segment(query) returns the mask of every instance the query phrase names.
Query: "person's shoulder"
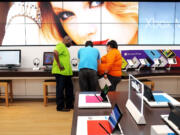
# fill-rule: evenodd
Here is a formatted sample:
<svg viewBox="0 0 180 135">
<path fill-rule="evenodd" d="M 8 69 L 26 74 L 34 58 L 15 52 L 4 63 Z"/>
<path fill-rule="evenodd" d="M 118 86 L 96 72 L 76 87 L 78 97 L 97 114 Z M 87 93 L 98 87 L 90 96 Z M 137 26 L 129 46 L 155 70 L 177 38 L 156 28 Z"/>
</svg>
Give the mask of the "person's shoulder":
<svg viewBox="0 0 180 135">
<path fill-rule="evenodd" d="M 85 49 L 85 47 L 82 47 L 77 51 L 81 51 Z"/>
<path fill-rule="evenodd" d="M 94 50 L 98 52 L 100 51 L 98 49 L 93 47 L 93 51 Z"/>
<path fill-rule="evenodd" d="M 56 46 L 58 47 L 62 47 L 60 48 L 65 47 L 65 44 L 63 42 L 59 42 Z"/>
<path fill-rule="evenodd" d="M 60 44 L 59 42 L 56 46 L 56 50 L 61 50 L 61 51 L 65 50 L 65 45 L 64 44 L 60 42 Z"/>
<path fill-rule="evenodd" d="M 106 54 L 111 55 L 115 55 L 119 52 L 118 51 L 117 49 L 113 49 L 111 50 Z"/>
<path fill-rule="evenodd" d="M 65 44 L 63 42 L 60 42 L 56 44 L 59 45 L 63 46 Z"/>
<path fill-rule="evenodd" d="M 116 54 L 120 54 L 120 50 L 116 49 L 114 49 L 110 52 Z"/>
</svg>

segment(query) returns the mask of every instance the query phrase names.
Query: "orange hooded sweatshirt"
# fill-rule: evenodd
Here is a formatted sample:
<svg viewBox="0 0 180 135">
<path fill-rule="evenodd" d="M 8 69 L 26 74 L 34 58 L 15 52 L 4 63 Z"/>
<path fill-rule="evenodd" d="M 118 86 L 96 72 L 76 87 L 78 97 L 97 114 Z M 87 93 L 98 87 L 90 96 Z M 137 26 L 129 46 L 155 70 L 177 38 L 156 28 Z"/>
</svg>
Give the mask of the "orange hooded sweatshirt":
<svg viewBox="0 0 180 135">
<path fill-rule="evenodd" d="M 106 55 L 101 58 L 101 64 L 99 64 L 98 69 L 98 73 L 101 75 L 103 75 L 106 70 L 107 70 L 109 75 L 119 77 L 122 75 L 121 67 L 122 63 L 122 57 L 118 49 L 113 49 L 109 51 Z"/>
</svg>

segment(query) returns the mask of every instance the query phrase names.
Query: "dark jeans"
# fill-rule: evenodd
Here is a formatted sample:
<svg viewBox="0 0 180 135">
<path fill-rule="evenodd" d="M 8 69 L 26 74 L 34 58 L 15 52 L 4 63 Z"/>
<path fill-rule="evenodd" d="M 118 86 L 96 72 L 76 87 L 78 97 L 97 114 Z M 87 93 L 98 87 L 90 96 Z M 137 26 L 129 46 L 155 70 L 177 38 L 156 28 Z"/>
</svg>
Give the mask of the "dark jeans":
<svg viewBox="0 0 180 135">
<path fill-rule="evenodd" d="M 71 76 L 66 76 L 58 74 L 55 75 L 56 79 L 56 99 L 57 109 L 61 109 L 65 108 L 65 104 L 66 106 L 66 108 L 72 108 L 73 106 L 74 97 L 73 92 L 73 84 L 71 78 Z M 65 99 L 64 96 L 64 88 L 65 90 Z"/>
<path fill-rule="evenodd" d="M 107 75 L 108 78 L 111 83 L 111 86 L 109 87 L 109 91 L 115 91 L 116 89 L 117 84 L 121 81 L 121 77 L 117 77 L 109 75 Z"/>
<path fill-rule="evenodd" d="M 97 72 L 94 70 L 86 68 L 82 68 L 84 69 L 80 69 L 79 74 L 79 83 L 81 91 L 95 91 L 97 90 L 98 80 Z"/>
</svg>

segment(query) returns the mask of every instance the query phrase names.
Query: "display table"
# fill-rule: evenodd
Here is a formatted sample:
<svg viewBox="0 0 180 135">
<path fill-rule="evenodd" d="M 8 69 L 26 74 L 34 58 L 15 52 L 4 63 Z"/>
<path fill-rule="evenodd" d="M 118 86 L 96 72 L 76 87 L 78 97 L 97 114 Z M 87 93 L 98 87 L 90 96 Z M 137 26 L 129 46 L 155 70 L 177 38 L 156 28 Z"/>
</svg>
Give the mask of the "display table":
<svg viewBox="0 0 180 135">
<path fill-rule="evenodd" d="M 168 114 L 170 110 L 168 109 L 170 108 L 151 108 L 146 104 L 144 104 L 144 113 L 147 124 L 145 125 L 137 125 L 133 118 L 132 119 L 131 115 L 126 108 L 125 105 L 128 98 L 128 92 L 126 91 L 122 91 L 120 92 L 109 92 L 108 95 L 113 107 L 114 106 L 116 102 L 117 103 L 120 109 L 123 114 L 123 116 L 120 122 L 122 129 L 125 135 L 150 135 L 150 131 L 151 125 L 163 125 L 165 124 L 161 118 L 160 115 L 163 114 Z M 109 115 L 111 111 L 111 109 L 79 109 L 78 106 L 78 98 L 79 93 L 78 91 L 75 95 L 75 99 L 74 110 L 72 126 L 71 135 L 76 135 L 77 121 L 77 117 L 80 116 L 88 116 L 105 115 Z"/>
<path fill-rule="evenodd" d="M 20 68 L 16 70 L 7 70 L 3 69 L 2 71 L 0 68 L 0 77 L 52 77 L 51 71 L 37 70 L 39 71 L 33 71 L 32 68 Z M 134 71 L 122 71 L 122 79 L 128 79 L 128 75 L 131 74 L 136 77 L 140 77 L 157 76 L 179 76 L 180 74 L 180 69 L 174 69 L 169 71 L 164 69 L 162 71 L 162 69 L 160 70 L 150 70 Z M 73 76 L 78 76 L 78 72 L 77 70 L 73 70 Z"/>
<path fill-rule="evenodd" d="M 2 71 L 0 68 L 0 77 L 52 77 L 55 75 L 51 74 L 51 71 L 39 70 L 35 71 L 34 72 L 32 68 L 20 68 L 16 70 L 7 70 L 3 69 Z M 77 76 L 77 71 L 72 72 L 74 73 L 74 76 Z"/>
<path fill-rule="evenodd" d="M 136 77 L 142 77 L 157 76 L 180 76 L 180 69 L 178 68 L 170 70 L 163 69 L 151 70 L 150 69 L 144 70 L 146 69 L 138 71 L 137 70 L 123 71 L 122 74 L 122 78 L 127 79 L 129 74 L 131 74 Z"/>
</svg>

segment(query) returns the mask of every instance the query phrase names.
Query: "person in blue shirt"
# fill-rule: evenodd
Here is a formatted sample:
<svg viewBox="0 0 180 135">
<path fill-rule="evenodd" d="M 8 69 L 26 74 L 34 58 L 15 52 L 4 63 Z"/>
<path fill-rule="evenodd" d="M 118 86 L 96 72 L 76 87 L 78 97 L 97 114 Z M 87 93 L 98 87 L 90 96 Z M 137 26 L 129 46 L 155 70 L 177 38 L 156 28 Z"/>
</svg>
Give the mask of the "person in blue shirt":
<svg viewBox="0 0 180 135">
<path fill-rule="evenodd" d="M 97 71 L 98 65 L 100 61 L 100 54 L 98 49 L 94 48 L 93 47 L 93 42 L 91 41 L 86 41 L 85 46 L 85 47 L 79 49 L 78 54 L 79 63 L 78 67 L 79 71 L 79 83 L 81 91 L 96 91 L 98 87 L 98 80 Z"/>
</svg>

